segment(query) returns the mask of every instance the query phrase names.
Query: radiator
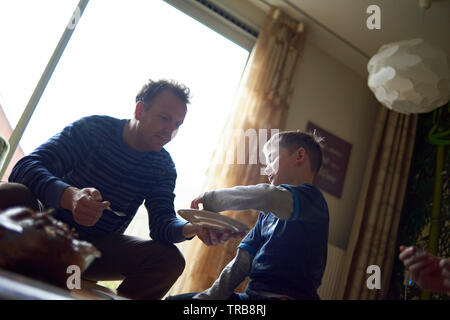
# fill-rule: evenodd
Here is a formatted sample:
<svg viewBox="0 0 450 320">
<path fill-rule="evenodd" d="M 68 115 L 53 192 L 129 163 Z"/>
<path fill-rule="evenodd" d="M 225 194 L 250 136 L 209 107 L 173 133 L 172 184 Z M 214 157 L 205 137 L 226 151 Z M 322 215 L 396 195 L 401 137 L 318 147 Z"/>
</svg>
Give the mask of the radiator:
<svg viewBox="0 0 450 320">
<path fill-rule="evenodd" d="M 327 261 L 326 268 L 323 276 L 321 285 L 318 289 L 318 294 L 322 300 L 331 300 L 335 299 L 340 279 L 343 264 L 345 255 L 345 251 L 342 249 L 328 243 Z"/>
</svg>

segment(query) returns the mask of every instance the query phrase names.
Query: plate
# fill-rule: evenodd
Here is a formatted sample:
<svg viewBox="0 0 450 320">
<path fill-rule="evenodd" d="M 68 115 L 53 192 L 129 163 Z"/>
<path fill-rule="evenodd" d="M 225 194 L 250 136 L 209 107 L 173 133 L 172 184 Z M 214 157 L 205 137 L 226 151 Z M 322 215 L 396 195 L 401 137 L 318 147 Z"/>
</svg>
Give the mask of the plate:
<svg viewBox="0 0 450 320">
<path fill-rule="evenodd" d="M 218 213 L 206 210 L 188 209 L 178 209 L 178 214 L 183 218 L 189 222 L 196 225 L 200 225 L 217 229 L 224 230 L 229 230 L 233 232 L 241 232 L 246 231 L 250 228 L 246 224 L 234 219 Z"/>
</svg>

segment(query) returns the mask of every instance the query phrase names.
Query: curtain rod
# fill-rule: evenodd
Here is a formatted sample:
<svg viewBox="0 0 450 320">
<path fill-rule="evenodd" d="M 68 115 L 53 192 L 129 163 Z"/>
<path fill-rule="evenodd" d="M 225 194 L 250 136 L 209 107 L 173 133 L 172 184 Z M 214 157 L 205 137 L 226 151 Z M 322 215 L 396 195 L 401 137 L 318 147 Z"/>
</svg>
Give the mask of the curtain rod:
<svg viewBox="0 0 450 320">
<path fill-rule="evenodd" d="M 342 42 L 357 52 L 368 60 L 370 59 L 370 56 L 354 45 L 330 29 L 310 15 L 298 7 L 290 1 L 288 0 L 280 0 L 284 3 L 296 11 L 303 15 L 311 21 L 327 32 L 329 33 Z M 266 0 L 259 0 L 259 1 L 268 6 L 272 8 L 276 7 L 270 3 Z"/>
<path fill-rule="evenodd" d="M 212 2 L 208 0 L 193 0 L 196 2 L 217 14 L 229 22 L 241 29 L 255 38 L 257 38 L 259 32 L 251 27 L 241 20 L 236 17 L 232 14 L 230 14 L 225 10 L 219 7 Z"/>
</svg>

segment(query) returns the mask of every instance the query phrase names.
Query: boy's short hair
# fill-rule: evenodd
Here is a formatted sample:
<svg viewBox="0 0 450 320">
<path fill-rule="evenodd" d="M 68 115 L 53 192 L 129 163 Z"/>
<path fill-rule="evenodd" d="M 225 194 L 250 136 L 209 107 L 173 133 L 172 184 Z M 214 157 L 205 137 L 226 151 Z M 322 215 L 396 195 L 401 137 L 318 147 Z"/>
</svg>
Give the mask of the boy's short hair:
<svg viewBox="0 0 450 320">
<path fill-rule="evenodd" d="M 291 154 L 296 151 L 300 148 L 303 147 L 306 151 L 310 160 L 311 170 L 316 176 L 322 166 L 323 156 L 322 146 L 324 138 L 317 135 L 315 130 L 312 132 L 302 132 L 298 130 L 296 131 L 286 131 L 280 132 L 272 136 L 270 140 L 266 142 L 263 148 L 265 154 L 269 145 L 275 141 L 275 139 L 278 139 L 279 146 L 287 149 Z"/>
<path fill-rule="evenodd" d="M 190 104 L 190 89 L 184 85 L 172 80 L 161 80 L 157 81 L 149 80 L 140 90 L 136 96 L 136 103 L 140 101 L 146 104 L 146 108 L 150 107 L 146 103 L 150 102 L 158 96 L 162 91 L 169 90 L 173 93 L 182 101 L 186 104 Z"/>
</svg>

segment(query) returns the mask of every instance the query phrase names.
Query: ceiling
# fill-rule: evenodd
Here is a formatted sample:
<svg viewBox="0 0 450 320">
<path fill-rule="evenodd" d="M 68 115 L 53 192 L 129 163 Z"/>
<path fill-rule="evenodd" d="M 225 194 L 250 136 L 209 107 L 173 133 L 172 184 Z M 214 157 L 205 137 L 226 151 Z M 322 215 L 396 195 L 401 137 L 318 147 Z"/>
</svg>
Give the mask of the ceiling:
<svg viewBox="0 0 450 320">
<path fill-rule="evenodd" d="M 420 37 L 442 48 L 450 55 L 450 0 L 434 0 L 430 9 L 424 10 L 419 7 L 419 0 L 269 0 L 248 0 L 254 5 L 266 12 L 271 6 L 281 8 L 292 16 L 305 23 L 308 30 L 309 40 L 351 68 L 363 77 L 367 75 L 367 63 L 369 58 L 378 51 L 381 45 L 392 42 Z M 365 24 L 371 14 L 365 12 L 370 5 L 378 5 L 381 10 L 381 30 L 369 30 Z"/>
</svg>

